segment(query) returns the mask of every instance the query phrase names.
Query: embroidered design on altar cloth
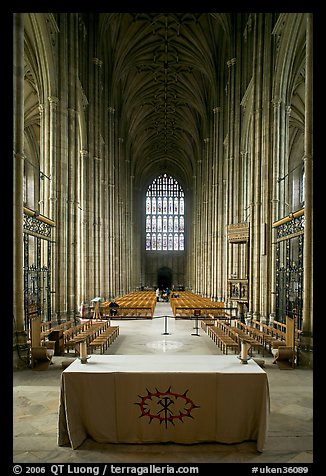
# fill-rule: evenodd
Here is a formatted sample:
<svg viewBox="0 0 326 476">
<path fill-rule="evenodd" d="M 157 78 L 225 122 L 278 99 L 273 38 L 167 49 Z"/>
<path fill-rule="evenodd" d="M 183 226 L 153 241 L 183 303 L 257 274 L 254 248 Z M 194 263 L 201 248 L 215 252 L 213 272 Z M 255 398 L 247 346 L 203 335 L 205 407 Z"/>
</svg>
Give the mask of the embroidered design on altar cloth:
<svg viewBox="0 0 326 476">
<path fill-rule="evenodd" d="M 193 410 L 200 407 L 193 402 L 194 401 L 187 396 L 188 389 L 183 394 L 174 392 L 171 391 L 171 385 L 166 392 L 159 391 L 156 387 L 155 392 L 150 392 L 146 387 L 147 395 L 143 396 L 138 395 L 140 402 L 135 402 L 135 404 L 139 406 L 141 412 L 140 417 L 148 417 L 150 424 L 153 420 L 159 422 L 160 424 L 164 423 L 167 429 L 169 423 L 175 426 L 175 422 L 179 421 L 183 423 L 183 418 L 194 418 L 192 414 Z"/>
</svg>

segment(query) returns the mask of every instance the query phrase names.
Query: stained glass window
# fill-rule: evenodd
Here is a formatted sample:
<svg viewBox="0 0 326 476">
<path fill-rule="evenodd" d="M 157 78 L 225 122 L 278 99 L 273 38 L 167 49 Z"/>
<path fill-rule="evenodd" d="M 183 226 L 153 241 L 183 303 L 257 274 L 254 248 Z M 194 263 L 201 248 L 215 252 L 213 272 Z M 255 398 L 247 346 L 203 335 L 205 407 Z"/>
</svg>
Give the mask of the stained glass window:
<svg viewBox="0 0 326 476">
<path fill-rule="evenodd" d="M 146 218 L 145 222 L 146 232 L 146 250 L 184 250 L 185 231 L 184 222 L 184 210 L 185 206 L 183 189 L 173 177 L 163 174 L 156 178 L 149 187 L 146 194 Z"/>
</svg>

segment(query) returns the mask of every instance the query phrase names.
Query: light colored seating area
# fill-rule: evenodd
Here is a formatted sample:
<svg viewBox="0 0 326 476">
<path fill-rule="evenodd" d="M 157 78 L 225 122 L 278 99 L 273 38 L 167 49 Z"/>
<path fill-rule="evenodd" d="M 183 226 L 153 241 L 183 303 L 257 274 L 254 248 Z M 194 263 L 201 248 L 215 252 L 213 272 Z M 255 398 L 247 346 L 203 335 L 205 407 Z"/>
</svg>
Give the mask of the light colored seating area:
<svg viewBox="0 0 326 476">
<path fill-rule="evenodd" d="M 88 347 L 88 351 L 90 354 L 95 353 L 98 349 L 100 352 L 100 354 L 104 354 L 105 350 L 107 350 L 110 345 L 115 341 L 119 334 L 119 326 L 108 326 L 97 336 L 89 343 Z"/>
<path fill-rule="evenodd" d="M 220 321 L 215 321 L 214 325 L 210 325 L 206 327 L 206 331 L 209 336 L 221 350 L 224 354 L 228 355 L 229 349 L 235 353 L 239 352 L 240 348 L 240 344 L 239 343 L 230 332 L 230 326 Z"/>
<path fill-rule="evenodd" d="M 244 340 L 250 344 L 250 356 L 254 350 L 264 355 L 264 345 L 262 341 L 248 332 L 247 333 L 246 326 L 238 319 L 228 322 L 214 319 L 216 320 L 202 321 L 202 327 L 218 346 L 224 354 L 228 354 L 229 350 L 236 352 L 234 353 L 240 352 L 241 345 L 241 341 Z"/>
<path fill-rule="evenodd" d="M 136 291 L 127 294 L 120 297 L 115 300 L 119 307 L 117 310 L 117 315 L 113 318 L 144 319 L 152 319 L 154 313 L 156 302 L 156 296 L 154 291 Z M 109 307 L 110 301 L 106 301 L 101 303 L 100 307 L 101 313 L 105 315 L 109 315 Z"/>
<path fill-rule="evenodd" d="M 171 298 L 170 301 L 171 307 L 175 318 L 193 318 L 194 314 L 194 310 L 199 309 L 201 317 L 210 317 L 208 316 L 225 318 L 226 317 L 231 317 L 230 308 L 225 308 L 224 302 L 214 302 L 209 299 L 193 293 L 188 291 L 184 291 L 179 293 L 179 298 Z"/>
<path fill-rule="evenodd" d="M 119 333 L 119 326 L 111 326 L 109 321 L 90 320 L 72 327 L 64 332 L 64 342 L 65 348 L 68 354 L 72 349 L 77 356 L 79 353 L 79 347 L 81 342 L 86 342 L 88 351 L 89 353 L 94 351 L 94 349 L 100 348 L 102 354 L 115 339 Z"/>
<path fill-rule="evenodd" d="M 55 321 L 42 321 L 41 324 L 41 340 L 45 340 L 52 331 L 65 331 L 75 324 L 73 321 L 66 321 L 59 324 L 54 322 Z"/>
<path fill-rule="evenodd" d="M 241 341 L 244 340 L 250 344 L 250 355 L 255 351 L 265 356 L 265 352 L 274 354 L 274 363 L 277 363 L 284 368 L 289 365 L 293 365 L 295 354 L 295 350 L 301 331 L 296 329 L 295 344 L 292 346 L 288 345 L 288 339 L 286 329 L 286 324 L 275 321 L 273 326 L 268 325 L 252 319 L 250 326 L 237 319 L 224 321 L 219 319 L 210 318 L 201 320 L 201 327 L 212 339 L 225 355 L 230 351 L 240 352 Z"/>
</svg>

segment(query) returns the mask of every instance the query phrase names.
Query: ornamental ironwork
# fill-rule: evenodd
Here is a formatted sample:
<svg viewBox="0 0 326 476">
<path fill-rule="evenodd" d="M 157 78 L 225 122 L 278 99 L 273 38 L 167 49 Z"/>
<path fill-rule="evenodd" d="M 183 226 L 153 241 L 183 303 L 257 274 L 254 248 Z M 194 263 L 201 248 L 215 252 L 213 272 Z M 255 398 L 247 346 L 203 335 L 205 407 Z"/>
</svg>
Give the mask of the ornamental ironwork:
<svg viewBox="0 0 326 476">
<path fill-rule="evenodd" d="M 51 236 L 52 226 L 44 221 L 33 216 L 31 216 L 24 214 L 23 217 L 23 230 L 24 232 L 29 234 L 38 235 L 44 238 L 45 239 L 51 239 Z"/>
<path fill-rule="evenodd" d="M 286 322 L 286 316 L 293 317 L 297 317 L 297 325 L 298 329 L 302 329 L 303 291 L 303 275 L 304 271 L 303 264 L 304 234 L 304 214 L 291 218 L 280 224 L 275 226 L 276 234 L 276 319 L 281 322 Z"/>
<path fill-rule="evenodd" d="M 304 233 L 304 215 L 299 216 L 295 217 L 294 218 L 276 227 L 276 237 L 277 241 L 287 239 L 289 239 L 302 234 Z"/>
<path fill-rule="evenodd" d="M 23 226 L 24 236 L 23 240 L 24 246 L 24 304 L 25 330 L 28 332 L 30 328 L 30 318 L 36 314 L 40 316 L 42 321 L 46 321 L 51 320 L 51 269 L 52 247 L 52 233 L 53 225 L 47 222 L 45 218 L 32 215 L 28 209 L 28 213 L 24 213 L 23 218 Z"/>
</svg>

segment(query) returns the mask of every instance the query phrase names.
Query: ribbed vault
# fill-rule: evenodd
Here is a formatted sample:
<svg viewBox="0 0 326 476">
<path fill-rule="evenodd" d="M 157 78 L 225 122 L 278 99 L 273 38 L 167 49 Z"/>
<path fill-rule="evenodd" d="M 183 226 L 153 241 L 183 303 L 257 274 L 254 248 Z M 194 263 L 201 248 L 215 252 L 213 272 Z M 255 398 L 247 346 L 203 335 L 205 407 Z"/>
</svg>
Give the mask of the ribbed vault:
<svg viewBox="0 0 326 476">
<path fill-rule="evenodd" d="M 154 175 L 163 172 L 172 172 L 187 187 L 194 173 L 196 161 L 200 158 L 203 141 L 210 133 L 210 119 L 220 93 L 219 78 L 224 73 L 224 69 L 230 36 L 229 26 L 230 20 L 228 14 L 192 13 L 101 13 L 99 17 L 99 42 L 102 50 L 98 52 L 104 65 L 105 76 L 107 83 L 103 86 L 109 88 L 109 99 L 116 112 L 119 124 L 118 134 L 125 139 L 126 151 L 131 161 L 136 187 L 150 182 Z"/>
</svg>

